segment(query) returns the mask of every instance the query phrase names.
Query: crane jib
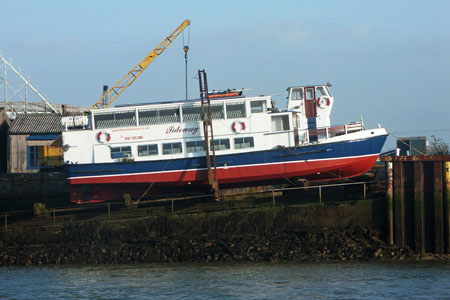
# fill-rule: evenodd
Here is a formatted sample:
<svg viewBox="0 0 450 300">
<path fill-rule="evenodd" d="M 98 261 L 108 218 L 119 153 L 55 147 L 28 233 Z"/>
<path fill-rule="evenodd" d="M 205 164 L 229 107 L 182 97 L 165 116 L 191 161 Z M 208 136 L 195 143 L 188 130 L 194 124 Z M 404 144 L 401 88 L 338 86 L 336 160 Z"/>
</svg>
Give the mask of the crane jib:
<svg viewBox="0 0 450 300">
<path fill-rule="evenodd" d="M 98 104 L 104 100 L 105 98 L 109 97 L 113 90 L 116 95 L 110 99 L 110 102 L 103 108 L 106 108 L 111 105 L 124 90 L 129 87 L 156 58 L 165 50 L 186 27 L 190 25 L 190 20 L 186 20 L 174 31 L 148 55 L 136 66 L 130 71 L 112 88 L 101 97 L 87 112 L 88 114 L 94 107 L 99 108 Z M 121 82 L 125 82 L 123 86 Z"/>
</svg>

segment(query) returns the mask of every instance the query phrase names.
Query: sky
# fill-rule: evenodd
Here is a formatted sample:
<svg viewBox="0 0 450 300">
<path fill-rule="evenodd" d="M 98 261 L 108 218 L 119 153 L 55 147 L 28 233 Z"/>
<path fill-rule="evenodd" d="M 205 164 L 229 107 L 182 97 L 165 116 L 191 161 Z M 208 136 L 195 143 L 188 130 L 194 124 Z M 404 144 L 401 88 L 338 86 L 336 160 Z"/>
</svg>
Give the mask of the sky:
<svg viewBox="0 0 450 300">
<path fill-rule="evenodd" d="M 450 89 L 450 1 L 385 0 L 369 1 L 357 0 L 227 1 L 118 1 L 82 0 L 50 1 L 1 0 L 0 47 L 4 54 L 53 103 L 92 106 L 102 95 L 102 86 L 106 84 L 112 87 L 186 19 L 191 20 L 191 24 L 144 72 L 113 104 L 143 103 L 185 99 L 185 64 L 183 46 L 188 43 L 188 98 L 199 98 L 198 80 L 195 78 L 199 69 L 206 69 L 209 89 L 245 88 L 247 96 L 269 94 L 282 106 L 286 101 L 286 87 L 298 85 L 331 83 L 335 102 L 332 115 L 332 124 L 342 124 L 357 120 L 362 116 L 367 127 L 375 127 L 380 124 L 396 136 L 435 136 L 450 144 L 450 96 L 446 94 Z M 386 146 L 393 148 L 396 139 L 390 138 Z"/>
</svg>

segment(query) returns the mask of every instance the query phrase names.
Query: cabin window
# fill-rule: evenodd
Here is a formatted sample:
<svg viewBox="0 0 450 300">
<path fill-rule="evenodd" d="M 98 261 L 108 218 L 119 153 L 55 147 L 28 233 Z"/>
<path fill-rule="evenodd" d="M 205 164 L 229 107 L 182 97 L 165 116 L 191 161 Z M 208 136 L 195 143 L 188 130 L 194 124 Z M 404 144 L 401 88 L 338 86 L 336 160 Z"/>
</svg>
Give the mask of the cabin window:
<svg viewBox="0 0 450 300">
<path fill-rule="evenodd" d="M 182 107 L 183 117 L 183 122 L 187 122 L 200 121 L 202 120 L 201 109 L 201 107 L 199 106 L 193 106 L 189 107 Z"/>
<path fill-rule="evenodd" d="M 234 141 L 234 145 L 235 149 L 251 148 L 255 146 L 254 145 L 253 137 L 243 137 L 241 138 L 235 138 Z"/>
<path fill-rule="evenodd" d="M 228 103 L 226 104 L 227 118 L 230 119 L 242 118 L 246 117 L 245 108 L 245 103 L 243 102 L 241 103 Z"/>
<path fill-rule="evenodd" d="M 182 144 L 180 143 L 166 143 L 164 144 L 163 145 L 163 155 L 175 154 L 182 153 Z"/>
<path fill-rule="evenodd" d="M 326 92 L 324 87 L 317 87 L 316 90 L 316 96 L 319 97 L 324 96 L 328 96 Z"/>
<path fill-rule="evenodd" d="M 303 90 L 300 88 L 294 88 L 293 90 L 292 88 L 291 100 L 303 100 Z"/>
<path fill-rule="evenodd" d="M 156 110 L 139 110 L 139 125 L 150 125 L 168 123 L 173 123 L 180 122 L 179 108 L 164 108 Z"/>
<path fill-rule="evenodd" d="M 289 116 L 287 115 L 280 115 L 276 116 L 272 116 L 271 124 L 272 130 L 272 132 L 283 131 L 290 130 L 289 123 Z"/>
<path fill-rule="evenodd" d="M 158 148 L 156 144 L 151 144 L 149 145 L 138 145 L 138 156 L 147 156 L 158 155 Z"/>
<path fill-rule="evenodd" d="M 250 103 L 251 109 L 251 113 L 262 113 L 266 112 L 266 101 L 262 100 L 264 101 L 251 101 Z"/>
<path fill-rule="evenodd" d="M 229 139 L 218 139 L 214 140 L 214 147 L 215 151 L 218 151 L 230 149 L 230 143 Z M 211 149 L 212 151 L 212 148 Z"/>
<path fill-rule="evenodd" d="M 118 147 L 111 147 L 111 158 L 114 159 L 128 157 L 132 157 L 131 146 L 120 146 Z"/>
<path fill-rule="evenodd" d="M 197 141 L 190 141 L 186 142 L 186 151 L 187 153 L 191 153 L 205 151 L 205 143 L 203 140 L 199 140 Z"/>
<path fill-rule="evenodd" d="M 95 114 L 94 117 L 95 127 L 99 129 L 107 128 L 128 127 L 136 126 L 135 110 L 127 111 L 101 113 Z"/>
<path fill-rule="evenodd" d="M 211 118 L 214 119 L 224 119 L 224 112 L 223 105 L 221 104 L 219 105 L 212 105 L 210 106 Z"/>
</svg>

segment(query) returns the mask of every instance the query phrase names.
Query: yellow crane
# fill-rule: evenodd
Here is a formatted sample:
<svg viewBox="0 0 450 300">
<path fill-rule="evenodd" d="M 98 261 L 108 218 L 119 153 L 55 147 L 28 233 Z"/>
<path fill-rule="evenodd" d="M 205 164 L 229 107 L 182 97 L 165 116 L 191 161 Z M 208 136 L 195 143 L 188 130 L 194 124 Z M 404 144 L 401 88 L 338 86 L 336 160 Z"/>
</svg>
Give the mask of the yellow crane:
<svg viewBox="0 0 450 300">
<path fill-rule="evenodd" d="M 108 97 L 110 97 L 110 102 L 103 108 L 106 108 L 112 104 L 143 72 L 173 41 L 186 27 L 190 25 L 190 20 L 184 20 L 180 26 L 176 29 L 162 42 L 149 54 L 130 71 L 113 87 L 102 96 L 87 112 L 88 113 L 95 108 L 101 108 L 99 105 L 102 101 Z"/>
</svg>

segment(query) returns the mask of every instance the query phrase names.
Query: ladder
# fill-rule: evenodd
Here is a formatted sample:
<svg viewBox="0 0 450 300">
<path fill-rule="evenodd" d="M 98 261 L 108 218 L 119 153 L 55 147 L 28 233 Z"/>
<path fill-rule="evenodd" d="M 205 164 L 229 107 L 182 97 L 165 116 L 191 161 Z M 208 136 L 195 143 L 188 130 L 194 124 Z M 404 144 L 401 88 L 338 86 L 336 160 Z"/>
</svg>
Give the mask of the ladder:
<svg viewBox="0 0 450 300">
<path fill-rule="evenodd" d="M 214 139 L 213 133 L 212 120 L 210 108 L 210 100 L 208 94 L 207 78 L 205 70 L 198 70 L 200 93 L 202 116 L 204 133 L 204 137 L 206 157 L 206 161 L 208 172 L 208 180 L 210 187 L 214 194 L 216 200 L 220 200 L 220 191 L 218 185 L 216 162 Z"/>
</svg>

